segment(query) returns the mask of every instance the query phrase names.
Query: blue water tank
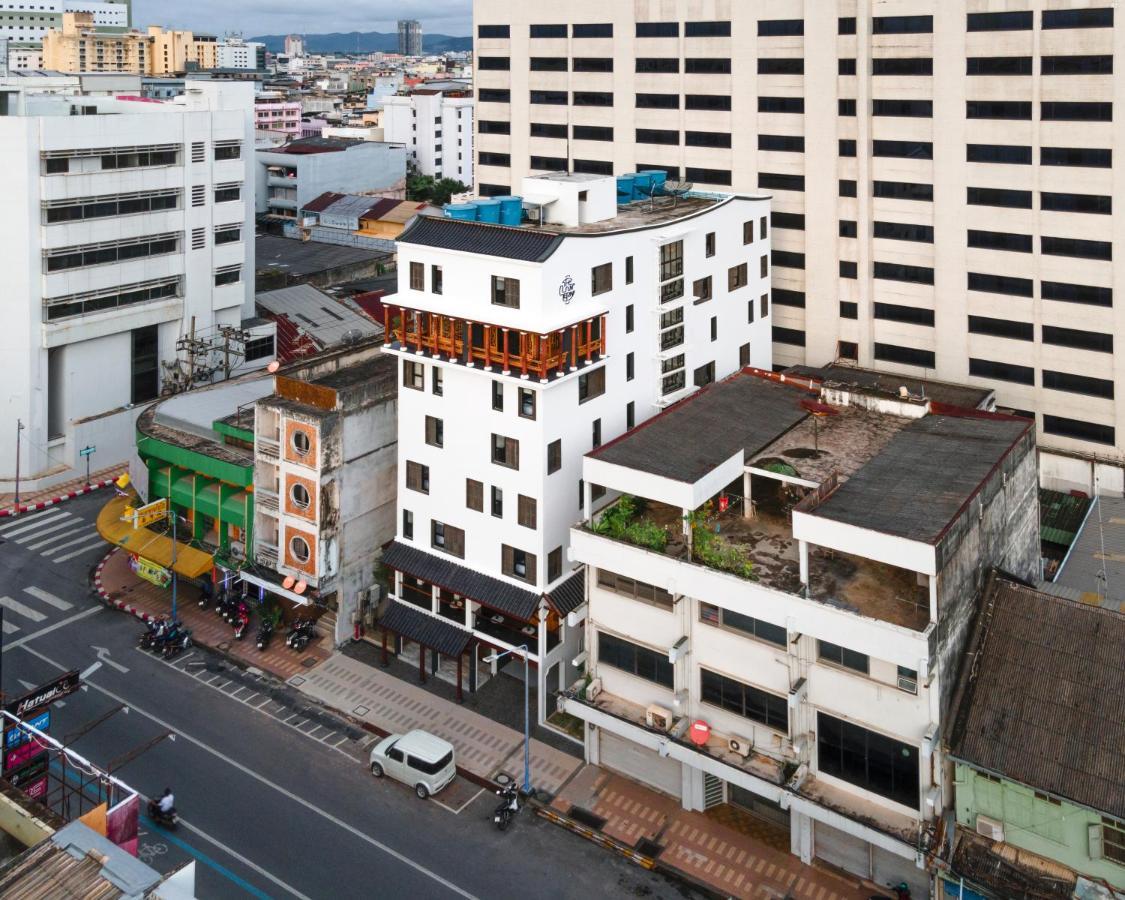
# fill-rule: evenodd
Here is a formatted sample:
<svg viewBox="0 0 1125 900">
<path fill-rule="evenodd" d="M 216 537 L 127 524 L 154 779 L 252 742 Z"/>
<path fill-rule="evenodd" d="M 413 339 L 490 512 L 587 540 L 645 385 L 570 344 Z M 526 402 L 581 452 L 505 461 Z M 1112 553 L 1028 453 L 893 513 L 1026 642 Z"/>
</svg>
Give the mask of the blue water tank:
<svg viewBox="0 0 1125 900">
<path fill-rule="evenodd" d="M 632 202 L 635 175 L 631 174 L 617 176 L 616 180 L 617 184 L 617 201 L 618 205 L 624 205 Z"/>
<path fill-rule="evenodd" d="M 444 215 L 448 218 L 465 221 L 475 221 L 477 218 L 477 207 L 475 203 L 459 203 L 455 204 L 451 203 L 444 206 Z"/>
<path fill-rule="evenodd" d="M 664 186 L 667 180 L 668 174 L 666 170 L 646 170 L 639 174 L 651 176 L 652 181 L 653 194 L 660 195 L 664 193 Z"/>
<path fill-rule="evenodd" d="M 481 199 L 474 202 L 477 208 L 477 215 L 478 221 L 496 224 L 499 224 L 501 219 L 501 205 L 499 201 L 494 199 Z"/>
<path fill-rule="evenodd" d="M 634 200 L 646 199 L 650 196 L 653 183 L 653 177 L 651 172 L 637 172 L 634 177 L 634 185 L 633 196 Z"/>
<path fill-rule="evenodd" d="M 507 226 L 517 227 L 521 224 L 523 216 L 522 198 L 518 196 L 500 196 L 493 198 L 499 202 L 500 206 L 500 223 Z"/>
</svg>

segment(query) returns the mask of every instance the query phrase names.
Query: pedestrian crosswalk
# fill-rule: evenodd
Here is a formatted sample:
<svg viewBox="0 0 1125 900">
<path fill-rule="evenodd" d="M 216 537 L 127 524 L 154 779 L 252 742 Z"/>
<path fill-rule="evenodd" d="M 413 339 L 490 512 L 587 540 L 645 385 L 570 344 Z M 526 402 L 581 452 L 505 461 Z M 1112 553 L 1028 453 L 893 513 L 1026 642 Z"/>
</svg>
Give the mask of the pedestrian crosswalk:
<svg viewBox="0 0 1125 900">
<path fill-rule="evenodd" d="M 0 526 L 0 540 L 17 545 L 26 550 L 35 553 L 56 563 L 62 563 L 88 555 L 92 560 L 96 551 L 104 552 L 108 546 L 98 533 L 94 524 L 71 512 L 56 508 L 51 509 L 25 517 L 15 518 Z"/>
<path fill-rule="evenodd" d="M 23 587 L 20 593 L 20 599 L 6 595 L 0 596 L 0 604 L 3 614 L 3 635 L 16 634 L 26 627 L 39 625 L 50 617 L 50 609 L 66 612 L 74 608 L 73 603 L 36 586 Z M 44 612 L 40 604 L 49 610 Z"/>
</svg>

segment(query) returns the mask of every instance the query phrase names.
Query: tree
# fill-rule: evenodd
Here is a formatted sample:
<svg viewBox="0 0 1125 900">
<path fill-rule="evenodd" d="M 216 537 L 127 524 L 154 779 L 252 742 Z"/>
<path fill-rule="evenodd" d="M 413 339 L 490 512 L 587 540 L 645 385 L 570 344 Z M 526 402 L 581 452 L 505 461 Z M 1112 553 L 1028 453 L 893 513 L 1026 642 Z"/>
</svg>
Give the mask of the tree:
<svg viewBox="0 0 1125 900">
<path fill-rule="evenodd" d="M 413 201 L 428 202 L 441 207 L 449 203 L 453 194 L 467 192 L 470 188 L 455 179 L 447 178 L 436 180 L 431 176 L 412 174 L 407 178 L 407 199 Z"/>
</svg>

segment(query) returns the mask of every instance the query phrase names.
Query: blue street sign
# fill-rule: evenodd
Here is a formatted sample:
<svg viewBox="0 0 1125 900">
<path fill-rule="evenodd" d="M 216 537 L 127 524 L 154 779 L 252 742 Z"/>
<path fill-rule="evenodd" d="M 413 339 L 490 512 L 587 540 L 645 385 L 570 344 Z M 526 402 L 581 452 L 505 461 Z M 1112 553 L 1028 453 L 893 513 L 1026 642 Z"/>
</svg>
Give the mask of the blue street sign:
<svg viewBox="0 0 1125 900">
<path fill-rule="evenodd" d="M 96 446 L 90 445 L 80 450 L 79 453 L 80 456 L 87 457 L 93 454 L 96 450 Z"/>
</svg>

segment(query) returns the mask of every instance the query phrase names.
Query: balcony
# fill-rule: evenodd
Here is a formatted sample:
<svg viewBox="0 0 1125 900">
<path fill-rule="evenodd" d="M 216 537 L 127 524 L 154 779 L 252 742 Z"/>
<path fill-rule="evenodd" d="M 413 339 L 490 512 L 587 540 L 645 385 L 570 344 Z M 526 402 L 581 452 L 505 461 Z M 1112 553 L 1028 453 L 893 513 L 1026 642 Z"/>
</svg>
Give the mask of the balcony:
<svg viewBox="0 0 1125 900">
<path fill-rule="evenodd" d="M 279 547 L 275 544 L 270 544 L 260 540 L 255 541 L 255 561 L 256 563 L 272 570 L 276 569 L 279 558 Z"/>
<path fill-rule="evenodd" d="M 279 512 L 279 497 L 278 493 L 259 488 L 255 490 L 255 508 L 261 511 L 276 514 Z"/>
<path fill-rule="evenodd" d="M 539 334 L 387 305 L 387 312 L 393 349 L 425 352 L 453 363 L 480 365 L 498 374 L 536 375 L 540 381 L 549 381 L 603 359 L 606 353 L 605 332 L 605 316 L 598 315 L 549 334 Z"/>
<path fill-rule="evenodd" d="M 257 436 L 255 442 L 255 446 L 258 453 L 263 459 L 274 461 L 278 461 L 280 456 L 280 445 L 278 440 L 271 439 L 261 436 Z"/>
</svg>

